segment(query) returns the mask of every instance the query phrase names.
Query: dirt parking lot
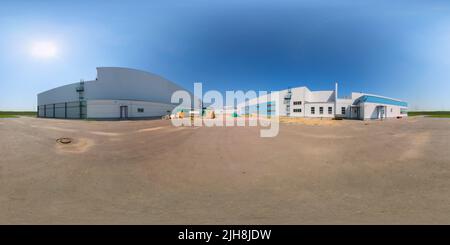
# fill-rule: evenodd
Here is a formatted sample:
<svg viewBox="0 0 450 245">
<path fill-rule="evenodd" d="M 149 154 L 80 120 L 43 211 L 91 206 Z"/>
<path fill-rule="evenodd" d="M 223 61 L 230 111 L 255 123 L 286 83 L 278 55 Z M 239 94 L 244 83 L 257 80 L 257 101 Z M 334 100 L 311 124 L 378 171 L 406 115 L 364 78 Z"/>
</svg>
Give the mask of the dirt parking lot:
<svg viewBox="0 0 450 245">
<path fill-rule="evenodd" d="M 282 124 L 279 135 L 274 138 L 259 138 L 259 128 L 251 127 L 191 127 L 177 128 L 164 120 L 141 121 L 116 121 L 110 122 L 23 118 L 0 119 L 0 224 L 450 224 L 450 120 L 446 119 L 416 117 L 407 119 L 369 122 L 342 120 L 333 125 Z M 61 137 L 73 138 L 72 144 L 62 145 L 55 141 Z"/>
</svg>

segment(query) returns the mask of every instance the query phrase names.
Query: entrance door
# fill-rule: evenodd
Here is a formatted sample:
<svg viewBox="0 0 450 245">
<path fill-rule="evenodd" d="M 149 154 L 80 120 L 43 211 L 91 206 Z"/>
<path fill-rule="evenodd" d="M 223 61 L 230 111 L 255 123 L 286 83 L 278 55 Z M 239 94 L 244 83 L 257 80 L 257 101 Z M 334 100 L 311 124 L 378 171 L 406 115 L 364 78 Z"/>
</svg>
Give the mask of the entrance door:
<svg viewBox="0 0 450 245">
<path fill-rule="evenodd" d="M 383 119 L 386 117 L 385 112 L 386 114 L 385 110 L 385 107 L 383 106 L 377 106 L 378 112 L 378 119 L 384 120 Z"/>
<path fill-rule="evenodd" d="M 360 108 L 358 107 L 352 107 L 350 113 L 351 111 L 351 118 L 355 119 L 359 119 L 360 117 Z"/>
<path fill-rule="evenodd" d="M 127 119 L 128 117 L 128 106 L 120 106 L 120 119 Z"/>
</svg>

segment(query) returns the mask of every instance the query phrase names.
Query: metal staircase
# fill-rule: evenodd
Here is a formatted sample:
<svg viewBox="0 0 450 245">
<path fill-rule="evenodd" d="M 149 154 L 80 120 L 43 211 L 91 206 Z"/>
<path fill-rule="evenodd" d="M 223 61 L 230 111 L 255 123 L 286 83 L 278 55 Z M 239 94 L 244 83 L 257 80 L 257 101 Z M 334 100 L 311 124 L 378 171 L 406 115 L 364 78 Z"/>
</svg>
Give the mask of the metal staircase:
<svg viewBox="0 0 450 245">
<path fill-rule="evenodd" d="M 289 116 L 290 116 L 290 110 L 291 112 L 290 108 L 291 100 L 292 95 L 291 88 L 288 88 L 287 93 L 284 97 L 284 103 L 286 106 L 286 115 Z"/>
<path fill-rule="evenodd" d="M 85 90 L 84 85 L 85 84 L 84 80 L 81 79 L 78 86 L 76 87 L 76 91 L 79 95 L 79 117 L 82 118 L 86 118 L 86 102 L 84 97 L 85 93 L 84 95 Z"/>
</svg>

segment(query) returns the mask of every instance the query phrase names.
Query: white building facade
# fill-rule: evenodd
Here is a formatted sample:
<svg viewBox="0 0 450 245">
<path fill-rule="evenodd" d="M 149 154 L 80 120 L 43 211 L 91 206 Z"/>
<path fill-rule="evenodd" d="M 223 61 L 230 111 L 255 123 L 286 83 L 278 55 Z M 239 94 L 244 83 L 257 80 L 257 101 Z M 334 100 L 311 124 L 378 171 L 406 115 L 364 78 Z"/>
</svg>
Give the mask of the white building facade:
<svg viewBox="0 0 450 245">
<path fill-rule="evenodd" d="M 338 86 L 336 82 L 335 90 L 325 91 L 312 91 L 305 87 L 298 87 L 274 92 L 270 94 L 251 99 L 244 103 L 238 104 L 237 109 L 241 115 L 253 115 L 257 114 L 261 115 L 315 118 L 342 118 L 366 120 L 405 117 L 407 116 L 408 103 L 400 100 L 377 95 L 362 93 L 352 93 L 350 97 L 342 98 L 338 98 Z"/>
<path fill-rule="evenodd" d="M 133 69 L 116 67 L 101 67 L 97 69 L 97 79 L 90 81 L 83 81 L 62 86 L 38 94 L 38 116 L 48 118 L 101 119 L 153 118 L 169 114 L 178 105 L 171 103 L 171 97 L 174 92 L 180 90 L 186 90 L 172 82 L 157 75 L 142 71 Z"/>
</svg>

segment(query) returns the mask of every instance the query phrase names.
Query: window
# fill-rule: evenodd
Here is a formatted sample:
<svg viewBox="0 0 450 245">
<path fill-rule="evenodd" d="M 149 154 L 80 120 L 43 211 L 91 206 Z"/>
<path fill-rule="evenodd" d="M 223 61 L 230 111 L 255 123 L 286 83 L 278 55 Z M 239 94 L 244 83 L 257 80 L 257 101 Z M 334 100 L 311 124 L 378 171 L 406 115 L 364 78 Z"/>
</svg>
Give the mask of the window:
<svg viewBox="0 0 450 245">
<path fill-rule="evenodd" d="M 319 114 L 323 114 L 323 107 L 319 107 Z"/>
<path fill-rule="evenodd" d="M 401 114 L 407 114 L 408 110 L 407 112 L 407 109 L 401 108 L 400 111 Z"/>
<path fill-rule="evenodd" d="M 332 107 L 328 107 L 328 114 L 332 114 Z"/>
<path fill-rule="evenodd" d="M 139 108 L 138 107 L 137 112 L 142 113 L 144 112 L 144 108 Z"/>
<path fill-rule="evenodd" d="M 311 114 L 315 114 L 315 107 L 311 107 Z"/>
<path fill-rule="evenodd" d="M 293 109 L 293 112 L 299 112 L 299 113 L 303 111 L 300 109 Z"/>
<path fill-rule="evenodd" d="M 296 105 L 302 105 L 302 101 L 294 101 L 293 104 Z"/>
<path fill-rule="evenodd" d="M 341 107 L 341 114 L 345 115 L 346 113 L 346 108 L 345 107 Z"/>
</svg>

